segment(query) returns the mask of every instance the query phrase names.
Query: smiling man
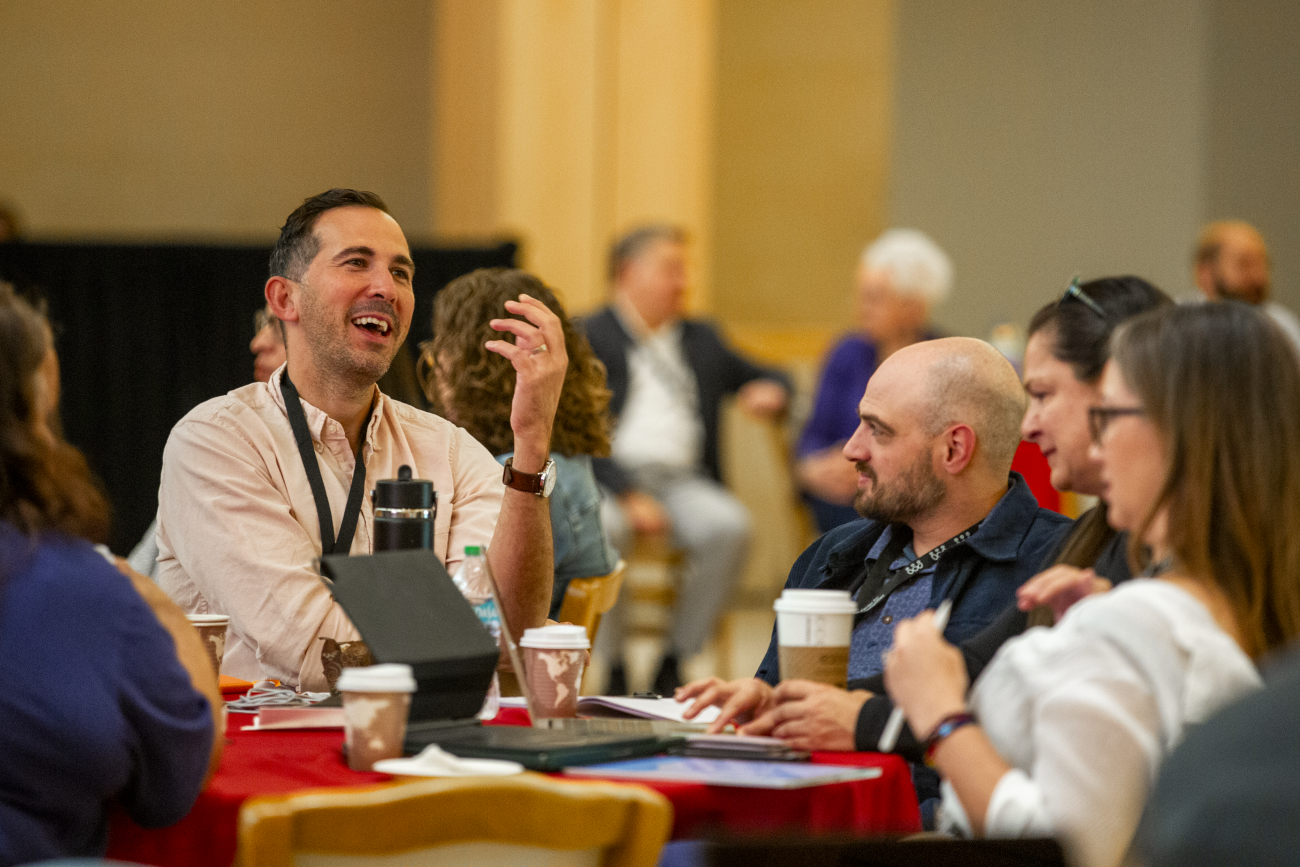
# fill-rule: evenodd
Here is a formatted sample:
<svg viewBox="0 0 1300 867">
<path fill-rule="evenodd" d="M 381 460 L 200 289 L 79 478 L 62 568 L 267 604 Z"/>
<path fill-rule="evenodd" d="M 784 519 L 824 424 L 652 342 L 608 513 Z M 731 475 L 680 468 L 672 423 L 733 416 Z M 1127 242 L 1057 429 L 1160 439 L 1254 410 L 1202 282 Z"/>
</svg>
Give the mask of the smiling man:
<svg viewBox="0 0 1300 867">
<path fill-rule="evenodd" d="M 274 678 L 301 689 L 325 689 L 320 639 L 353 640 L 360 636 L 313 570 L 313 560 L 325 553 L 371 553 L 374 515 L 368 494 L 377 480 L 397 477 L 399 466 L 410 465 L 416 478 L 431 479 L 439 496 L 433 549 L 454 571 L 467 545 L 487 545 L 509 621 L 517 631 L 543 623 L 551 595 L 552 561 L 549 510 L 539 475 L 548 469 L 550 433 L 567 363 L 559 320 L 543 304 L 524 296 L 501 311 L 527 318 L 494 320 L 492 326 L 515 339 L 488 341 L 487 348 L 509 358 L 517 373 L 511 420 L 515 447 L 508 488 L 492 455 L 461 428 L 381 394 L 375 383 L 389 367 L 409 331 L 414 301 L 414 267 L 403 231 L 374 193 L 334 189 L 309 199 L 287 219 L 273 253 L 265 293 L 270 311 L 283 323 L 287 363 L 270 377 L 199 405 L 175 425 L 166 446 L 159 498 L 159 583 L 189 613 L 225 613 L 231 620 L 221 672 L 244 679 Z"/>
<path fill-rule="evenodd" d="M 1015 602 L 1015 589 L 1036 573 L 1046 553 L 1070 527 L 1069 519 L 1040 508 L 1021 476 L 1010 471 L 1026 404 L 1021 386 L 1013 367 L 989 344 L 969 338 L 946 338 L 911 345 L 893 353 L 872 376 L 859 406 L 860 425 L 842 452 L 859 470 L 855 508 L 863 518 L 830 531 L 805 551 L 793 565 L 785 588 L 848 590 L 858 605 L 849 656 L 848 677 L 850 688 L 882 672 L 882 654 L 892 643 L 894 623 L 950 599 L 954 604 L 944 635 L 954 644 L 974 635 Z M 714 729 L 730 721 L 751 721 L 744 733 L 771 734 L 820 749 L 852 750 L 867 692 L 841 690 L 797 680 L 780 682 L 776 630 L 755 678 L 724 682 L 712 677 L 680 689 L 678 699 L 695 699 L 696 710 L 715 703 L 723 708 Z M 918 780 L 921 799 L 938 792 L 935 778 L 932 793 Z"/>
</svg>

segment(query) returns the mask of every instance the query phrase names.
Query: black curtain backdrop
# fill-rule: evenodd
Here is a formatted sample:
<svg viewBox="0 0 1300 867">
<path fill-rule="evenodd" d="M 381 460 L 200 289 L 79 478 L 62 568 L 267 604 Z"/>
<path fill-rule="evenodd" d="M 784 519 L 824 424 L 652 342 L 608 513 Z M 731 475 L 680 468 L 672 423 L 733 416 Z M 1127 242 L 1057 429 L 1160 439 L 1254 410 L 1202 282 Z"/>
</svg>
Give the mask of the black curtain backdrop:
<svg viewBox="0 0 1300 867">
<path fill-rule="evenodd" d="M 270 248 L 242 246 L 0 243 L 0 279 L 13 283 L 21 293 L 46 299 L 61 365 L 61 416 L 65 438 L 82 450 L 104 483 L 113 505 L 112 550 L 123 555 L 131 550 L 155 516 L 163 448 L 172 426 L 196 404 L 252 381 L 251 342 L 254 312 L 263 306 Z M 433 296 L 449 281 L 478 267 L 513 266 L 518 246 L 508 242 L 491 248 L 414 248 L 416 306 L 406 348 L 413 356 L 419 343 L 430 337 Z"/>
</svg>

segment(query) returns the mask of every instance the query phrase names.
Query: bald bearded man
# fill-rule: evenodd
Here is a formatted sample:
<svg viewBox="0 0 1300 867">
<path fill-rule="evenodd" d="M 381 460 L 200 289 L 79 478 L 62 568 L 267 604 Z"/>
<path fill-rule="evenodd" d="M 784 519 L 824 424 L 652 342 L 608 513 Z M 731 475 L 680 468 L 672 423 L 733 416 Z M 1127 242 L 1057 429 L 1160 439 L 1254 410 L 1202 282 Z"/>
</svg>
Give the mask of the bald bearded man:
<svg viewBox="0 0 1300 867">
<path fill-rule="evenodd" d="M 1012 366 L 986 342 L 967 338 L 947 338 L 911 345 L 892 354 L 871 377 L 859 407 L 860 425 L 843 450 L 858 471 L 858 491 L 854 505 L 863 518 L 830 531 L 805 551 L 794 564 L 785 588 L 848 590 L 858 604 L 847 671 L 851 687 L 883 670 L 881 655 L 892 644 L 893 624 L 949 599 L 954 604 L 944 635 L 955 644 L 971 637 L 1015 602 L 1015 590 L 1038 571 L 1044 558 L 1069 529 L 1069 519 L 1039 507 L 1023 479 L 1010 469 L 1025 408 L 1023 388 Z M 802 681 L 779 681 L 776 629 L 755 678 L 726 682 L 712 677 L 681 688 L 676 697 L 696 700 L 688 716 L 713 703 L 723 708 L 714 727 L 749 721 L 744 733 L 778 735 L 806 748 L 854 750 L 858 713 L 871 694 L 860 690 L 848 692 Z"/>
</svg>

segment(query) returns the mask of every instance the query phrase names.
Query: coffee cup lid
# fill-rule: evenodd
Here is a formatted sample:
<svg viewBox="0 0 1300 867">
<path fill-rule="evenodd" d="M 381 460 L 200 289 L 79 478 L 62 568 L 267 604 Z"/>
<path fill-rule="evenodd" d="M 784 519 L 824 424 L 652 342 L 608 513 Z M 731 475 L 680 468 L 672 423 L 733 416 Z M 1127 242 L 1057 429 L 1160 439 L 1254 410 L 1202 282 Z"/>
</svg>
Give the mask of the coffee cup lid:
<svg viewBox="0 0 1300 867">
<path fill-rule="evenodd" d="M 344 667 L 337 682 L 339 692 L 415 692 L 417 687 L 411 665 L 392 663 L 361 667 Z"/>
<path fill-rule="evenodd" d="M 590 647 L 586 628 L 581 626 L 565 625 L 552 625 L 527 629 L 519 643 L 520 646 L 543 649 L 585 649 Z"/>
<path fill-rule="evenodd" d="M 833 614 L 856 613 L 857 608 L 848 591 L 812 589 L 786 589 L 780 598 L 775 601 L 774 608 L 777 612 L 796 613 L 822 613 Z"/>
<path fill-rule="evenodd" d="M 229 615 L 211 614 L 187 614 L 186 617 L 191 624 L 197 625 L 229 625 Z"/>
</svg>

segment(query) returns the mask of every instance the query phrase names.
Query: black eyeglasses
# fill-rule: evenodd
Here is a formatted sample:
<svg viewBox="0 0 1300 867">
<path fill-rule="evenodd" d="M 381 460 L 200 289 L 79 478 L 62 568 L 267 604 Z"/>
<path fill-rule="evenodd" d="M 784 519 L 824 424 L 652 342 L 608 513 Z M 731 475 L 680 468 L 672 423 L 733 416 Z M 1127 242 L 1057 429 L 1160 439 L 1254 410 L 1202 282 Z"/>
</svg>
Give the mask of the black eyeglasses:
<svg viewBox="0 0 1300 867">
<path fill-rule="evenodd" d="M 1084 304 L 1100 318 L 1104 321 L 1107 317 L 1100 305 L 1083 292 L 1079 285 L 1080 275 L 1075 275 L 1065 291 L 1061 299 L 1061 304 L 1070 298 L 1074 298 Z"/>
<path fill-rule="evenodd" d="M 1145 414 L 1145 410 L 1140 407 L 1115 407 L 1096 406 L 1088 408 L 1088 419 L 1090 435 L 1093 443 L 1100 445 L 1102 437 L 1110 424 L 1115 418 L 1123 416 L 1140 416 Z"/>
</svg>

